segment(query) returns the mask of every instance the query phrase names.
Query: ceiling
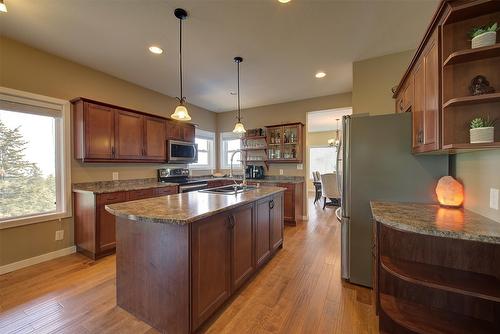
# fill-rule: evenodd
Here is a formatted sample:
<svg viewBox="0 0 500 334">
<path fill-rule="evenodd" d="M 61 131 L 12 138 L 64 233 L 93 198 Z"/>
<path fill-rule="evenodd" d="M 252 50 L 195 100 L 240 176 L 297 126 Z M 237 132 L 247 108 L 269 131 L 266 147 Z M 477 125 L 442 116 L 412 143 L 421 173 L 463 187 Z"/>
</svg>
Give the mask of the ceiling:
<svg viewBox="0 0 500 334">
<path fill-rule="evenodd" d="M 5 0 L 9 11 L 0 15 L 0 29 L 2 34 L 30 45 L 150 89 L 172 96 L 178 96 L 178 22 L 172 11 L 179 6 L 185 8 L 190 15 L 184 25 L 184 89 L 188 102 L 216 112 L 234 110 L 237 98 L 229 93 L 236 90 L 236 66 L 232 60 L 236 55 L 245 58 L 241 66 L 241 103 L 244 108 L 346 92 L 352 90 L 352 65 L 354 61 L 416 48 L 439 0 L 367 0 L 363 1 L 293 0 L 285 5 L 275 0 L 164 0 Z M 150 54 L 148 47 L 154 44 L 162 47 L 166 51 L 161 55 Z M 324 71 L 327 76 L 317 80 L 314 75 L 317 71 Z"/>
<path fill-rule="evenodd" d="M 308 112 L 307 115 L 307 131 L 312 132 L 333 131 L 337 130 L 337 123 L 338 125 L 338 129 L 342 131 L 342 116 L 352 114 L 352 108 L 339 108 L 335 109 L 325 110 L 320 111 Z"/>
</svg>

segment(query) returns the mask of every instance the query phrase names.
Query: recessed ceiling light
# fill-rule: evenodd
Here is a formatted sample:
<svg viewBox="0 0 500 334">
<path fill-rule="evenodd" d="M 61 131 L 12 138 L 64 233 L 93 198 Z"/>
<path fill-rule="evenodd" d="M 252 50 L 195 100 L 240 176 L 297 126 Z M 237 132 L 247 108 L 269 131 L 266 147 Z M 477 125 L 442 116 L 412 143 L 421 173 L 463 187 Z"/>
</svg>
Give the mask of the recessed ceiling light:
<svg viewBox="0 0 500 334">
<path fill-rule="evenodd" d="M 287 3 L 291 1 L 292 0 L 277 0 L 281 3 Z"/>
<path fill-rule="evenodd" d="M 323 72 L 317 72 L 315 75 L 316 78 L 322 78 L 326 76 L 327 75 Z"/>
<path fill-rule="evenodd" d="M 161 47 L 154 46 L 150 46 L 149 49 L 150 52 L 156 54 L 161 54 L 163 53 L 163 49 L 159 48 Z"/>
</svg>

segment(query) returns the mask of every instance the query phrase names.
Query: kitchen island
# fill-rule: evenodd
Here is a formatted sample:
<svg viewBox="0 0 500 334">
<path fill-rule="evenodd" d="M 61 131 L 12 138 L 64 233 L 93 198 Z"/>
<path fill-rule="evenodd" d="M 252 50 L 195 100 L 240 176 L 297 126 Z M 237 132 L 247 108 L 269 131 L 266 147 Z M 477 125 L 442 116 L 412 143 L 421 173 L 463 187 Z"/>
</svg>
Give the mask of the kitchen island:
<svg viewBox="0 0 500 334">
<path fill-rule="evenodd" d="M 283 187 L 259 187 L 235 195 L 193 192 L 107 205 L 106 210 L 116 216 L 117 305 L 164 333 L 193 333 L 211 316 L 283 246 Z"/>
</svg>

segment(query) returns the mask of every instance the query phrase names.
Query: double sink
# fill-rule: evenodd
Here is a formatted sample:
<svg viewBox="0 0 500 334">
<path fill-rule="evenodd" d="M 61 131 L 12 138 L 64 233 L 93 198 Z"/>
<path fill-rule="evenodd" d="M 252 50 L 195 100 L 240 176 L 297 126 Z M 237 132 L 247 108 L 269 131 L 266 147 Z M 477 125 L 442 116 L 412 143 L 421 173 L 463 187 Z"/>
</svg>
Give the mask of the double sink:
<svg viewBox="0 0 500 334">
<path fill-rule="evenodd" d="M 239 193 L 241 193 L 258 188 L 255 186 L 251 186 L 239 184 L 234 184 L 236 185 L 231 185 L 215 188 L 200 190 L 199 192 L 211 193 L 218 194 L 235 195 Z"/>
</svg>

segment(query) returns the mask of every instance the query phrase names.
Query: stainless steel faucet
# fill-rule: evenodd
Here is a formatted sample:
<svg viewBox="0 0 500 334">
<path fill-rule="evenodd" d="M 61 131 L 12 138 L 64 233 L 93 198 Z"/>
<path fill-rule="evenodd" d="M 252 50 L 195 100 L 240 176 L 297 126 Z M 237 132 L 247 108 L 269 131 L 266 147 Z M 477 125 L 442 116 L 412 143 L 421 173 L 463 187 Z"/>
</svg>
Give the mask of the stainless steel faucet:
<svg viewBox="0 0 500 334">
<path fill-rule="evenodd" d="M 231 154 L 230 167 L 230 176 L 231 178 L 234 177 L 233 172 L 233 159 L 236 154 L 236 153 L 240 152 L 242 157 L 240 160 L 241 163 L 243 168 L 243 185 L 246 185 L 246 166 L 245 159 L 243 159 L 243 154 L 246 154 L 241 149 L 237 149 L 239 150 L 234 151 L 232 155 Z M 237 184 L 236 180 L 234 180 L 236 184 L 237 186 Z"/>
</svg>

